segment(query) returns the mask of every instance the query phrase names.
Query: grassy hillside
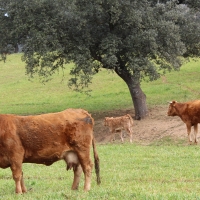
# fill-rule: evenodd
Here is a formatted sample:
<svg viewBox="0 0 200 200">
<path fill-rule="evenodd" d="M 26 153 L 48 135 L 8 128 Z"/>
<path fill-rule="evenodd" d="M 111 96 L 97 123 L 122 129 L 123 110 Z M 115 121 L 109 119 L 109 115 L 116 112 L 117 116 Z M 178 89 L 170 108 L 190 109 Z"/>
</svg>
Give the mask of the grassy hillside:
<svg viewBox="0 0 200 200">
<path fill-rule="evenodd" d="M 67 86 L 69 71 L 71 65 L 67 65 L 64 74 L 64 79 L 63 76 L 63 72 L 54 75 L 51 81 L 47 82 L 45 85 L 40 82 L 37 76 L 30 82 L 25 74 L 24 63 L 21 62 L 21 54 L 13 54 L 8 57 L 6 63 L 0 62 L 0 113 L 32 114 L 59 111 L 70 107 L 73 108 L 84 108 L 90 112 L 128 108 L 133 107 L 131 98 L 127 87 L 123 80 L 122 80 L 115 74 L 105 70 L 103 70 L 93 78 L 93 83 L 90 88 L 92 89 L 91 96 L 71 91 Z M 200 96 L 199 87 L 200 89 L 200 61 L 196 62 L 192 61 L 184 65 L 179 72 L 168 73 L 160 79 L 154 82 L 142 82 L 142 88 L 147 96 L 147 103 L 149 106 L 165 104 L 167 101 L 172 100 L 185 101 L 193 99 L 198 99 Z"/>
</svg>

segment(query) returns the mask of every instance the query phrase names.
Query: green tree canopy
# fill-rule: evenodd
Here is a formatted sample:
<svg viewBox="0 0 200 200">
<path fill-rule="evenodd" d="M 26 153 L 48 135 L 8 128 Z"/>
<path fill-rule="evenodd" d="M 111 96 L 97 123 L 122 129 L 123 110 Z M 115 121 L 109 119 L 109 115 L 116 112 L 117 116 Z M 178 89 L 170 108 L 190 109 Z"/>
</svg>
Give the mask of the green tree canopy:
<svg viewBox="0 0 200 200">
<path fill-rule="evenodd" d="M 170 0 L 157 1 L 153 0 L 70 0 L 8 0 L 7 2 L 0 0 L 0 24 L 1 28 L 0 33 L 0 50 L 3 57 L 9 45 L 23 44 L 23 59 L 26 63 L 26 70 L 28 75 L 33 76 L 36 72 L 45 80 L 57 70 L 63 67 L 65 63 L 74 62 L 75 66 L 71 71 L 72 76 L 68 85 L 76 90 L 82 90 L 90 84 L 93 76 L 102 68 L 112 70 L 118 74 L 126 83 L 130 92 L 135 110 L 135 118 L 140 119 L 147 113 L 146 98 L 140 87 L 140 80 L 145 79 L 152 81 L 157 79 L 164 71 L 178 70 L 182 64 L 183 57 L 196 56 L 200 56 L 200 20 L 198 11 L 199 1 L 186 0 L 181 2 Z"/>
</svg>

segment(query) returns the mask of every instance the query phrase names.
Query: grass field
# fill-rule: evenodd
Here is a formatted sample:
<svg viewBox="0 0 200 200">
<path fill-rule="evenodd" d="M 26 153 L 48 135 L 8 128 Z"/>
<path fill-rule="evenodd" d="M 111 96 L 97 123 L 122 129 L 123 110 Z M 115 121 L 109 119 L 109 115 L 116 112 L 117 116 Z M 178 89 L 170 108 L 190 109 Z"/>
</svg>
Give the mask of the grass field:
<svg viewBox="0 0 200 200">
<path fill-rule="evenodd" d="M 124 144 L 118 144 L 96 145 L 100 158 L 102 184 L 98 187 L 95 182 L 95 175 L 93 171 L 92 187 L 91 191 L 87 193 L 83 192 L 83 175 L 80 187 L 78 191 L 71 191 L 72 177 L 72 171 L 66 172 L 64 162 L 60 161 L 48 167 L 42 165 L 30 164 L 24 164 L 23 167 L 25 182 L 28 189 L 32 188 L 27 194 L 16 196 L 14 193 L 14 184 L 10 169 L 0 169 L 0 199 L 6 200 L 19 199 L 24 199 L 28 200 L 37 199 L 75 199 L 79 200 L 87 199 L 108 200 L 112 199 L 155 200 L 163 200 L 167 199 L 176 200 L 196 200 L 200 199 L 200 157 L 199 146 L 186 146 L 180 143 L 174 143 L 170 141 L 147 146 L 126 143 Z M 81 107 L 91 112 L 128 108 L 132 107 L 131 97 L 124 82 L 114 74 L 106 71 L 101 71 L 98 75 L 94 77 L 94 82 L 91 86 L 92 91 L 91 96 L 88 96 L 70 91 L 67 86 L 68 75 L 70 66 L 66 66 L 64 81 L 61 73 L 54 75 L 53 79 L 44 85 L 39 82 L 38 77 L 30 82 L 25 74 L 24 65 L 21 61 L 19 53 L 8 57 L 7 63 L 0 63 L 0 113 L 32 114 L 58 111 L 63 110 L 69 107 L 77 108 Z M 200 98 L 200 61 L 185 64 L 179 72 L 173 72 L 166 75 L 157 81 L 148 83 L 142 82 L 142 88 L 147 96 L 147 102 L 149 107 L 166 104 L 167 101 L 172 100 L 185 101 Z"/>
<path fill-rule="evenodd" d="M 64 80 L 62 72 L 53 76 L 51 81 L 47 82 L 45 85 L 41 83 L 37 77 L 30 82 L 25 74 L 24 63 L 21 62 L 20 54 L 14 54 L 9 56 L 6 63 L 0 62 L 0 113 L 32 114 L 60 111 L 70 107 L 73 108 L 84 108 L 90 112 L 111 110 L 133 107 L 131 97 L 125 82 L 116 75 L 116 74 L 103 70 L 93 78 L 93 83 L 90 88 L 92 89 L 91 96 L 89 96 L 69 90 L 67 85 L 69 70 L 72 65 L 67 65 L 64 74 Z M 185 101 L 200 98 L 200 90 L 199 92 L 200 84 L 200 61 L 198 62 L 190 62 L 183 66 L 180 71 L 166 74 L 165 76 L 154 82 L 142 82 L 142 88 L 147 96 L 147 104 L 150 106 L 165 104 L 170 100 Z"/>
<path fill-rule="evenodd" d="M 101 159 L 101 174 L 102 182 L 100 186 L 97 185 L 95 181 L 95 175 L 93 171 L 92 188 L 90 192 L 86 193 L 83 190 L 83 175 L 82 177 L 80 187 L 78 191 L 71 191 L 70 189 L 72 181 L 72 171 L 66 172 L 64 162 L 60 161 L 48 167 L 41 165 L 27 164 L 23 164 L 25 182 L 28 189 L 32 188 L 32 190 L 23 195 L 16 196 L 14 193 L 14 182 L 11 177 L 11 173 L 9 169 L 4 170 L 0 170 L 0 199 L 12 200 L 13 199 L 27 199 L 31 200 L 38 199 L 74 199 L 81 200 L 86 199 L 91 200 L 95 199 L 102 200 L 114 199 L 119 200 L 123 199 L 142 200 L 164 200 L 168 199 L 173 200 L 195 200 L 200 199 L 200 169 L 199 146 L 181 146 L 171 145 L 149 146 L 142 146 L 127 144 L 111 144 L 107 145 L 99 145 L 98 148 L 99 155 Z"/>
</svg>

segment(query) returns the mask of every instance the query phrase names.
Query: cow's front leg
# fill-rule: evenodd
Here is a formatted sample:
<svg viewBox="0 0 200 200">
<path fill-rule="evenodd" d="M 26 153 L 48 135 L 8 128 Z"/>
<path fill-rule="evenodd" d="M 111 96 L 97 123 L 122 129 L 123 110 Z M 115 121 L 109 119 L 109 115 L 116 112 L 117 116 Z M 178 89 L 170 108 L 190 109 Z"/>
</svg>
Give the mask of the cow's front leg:
<svg viewBox="0 0 200 200">
<path fill-rule="evenodd" d="M 130 142 L 131 144 L 133 139 L 132 138 L 133 136 L 131 132 L 130 134 Z"/>
<path fill-rule="evenodd" d="M 18 164 L 14 163 L 11 166 L 11 167 L 13 178 L 15 182 L 15 191 L 17 194 L 21 194 L 25 191 L 24 190 L 26 191 L 26 189 L 24 185 L 23 177 L 22 168 L 22 163 Z M 22 187 L 23 184 L 23 189 Z"/>
<path fill-rule="evenodd" d="M 194 137 L 195 135 L 194 143 L 197 144 L 198 142 L 197 136 L 198 130 L 198 124 L 195 124 L 194 127 Z"/>
<path fill-rule="evenodd" d="M 26 186 L 25 185 L 23 175 L 23 171 L 22 173 L 21 180 L 21 184 L 22 192 L 25 193 L 27 192 Z"/>
<path fill-rule="evenodd" d="M 187 132 L 188 136 L 189 144 L 192 144 L 191 129 L 191 125 L 189 124 L 185 125 L 187 126 Z"/>
<path fill-rule="evenodd" d="M 72 186 L 71 190 L 72 189 L 73 190 L 77 190 L 79 186 L 80 178 L 81 178 L 82 170 L 81 165 L 76 166 L 78 167 L 73 168 L 74 174 L 74 178 Z"/>
</svg>

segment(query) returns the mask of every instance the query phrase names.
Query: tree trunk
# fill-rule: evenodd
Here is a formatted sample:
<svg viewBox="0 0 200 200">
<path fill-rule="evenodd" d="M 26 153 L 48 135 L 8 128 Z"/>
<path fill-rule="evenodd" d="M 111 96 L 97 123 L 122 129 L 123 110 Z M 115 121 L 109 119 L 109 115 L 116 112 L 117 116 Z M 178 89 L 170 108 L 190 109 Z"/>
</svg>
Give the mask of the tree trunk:
<svg viewBox="0 0 200 200">
<path fill-rule="evenodd" d="M 146 116 L 148 111 L 146 103 L 146 96 L 142 90 L 140 86 L 139 75 L 138 73 L 138 77 L 135 73 L 135 75 L 131 75 L 125 68 L 125 70 L 121 70 L 119 71 L 116 69 L 115 71 L 126 83 L 128 87 L 132 98 L 133 104 L 135 111 L 135 119 L 138 120 L 139 120 L 145 117 Z"/>
<path fill-rule="evenodd" d="M 134 108 L 135 108 L 135 119 L 138 120 L 139 120 L 145 117 L 148 111 L 146 103 L 146 96 L 143 92 L 140 86 L 140 84 L 132 85 L 131 85 L 127 83 L 132 99 Z"/>
</svg>

